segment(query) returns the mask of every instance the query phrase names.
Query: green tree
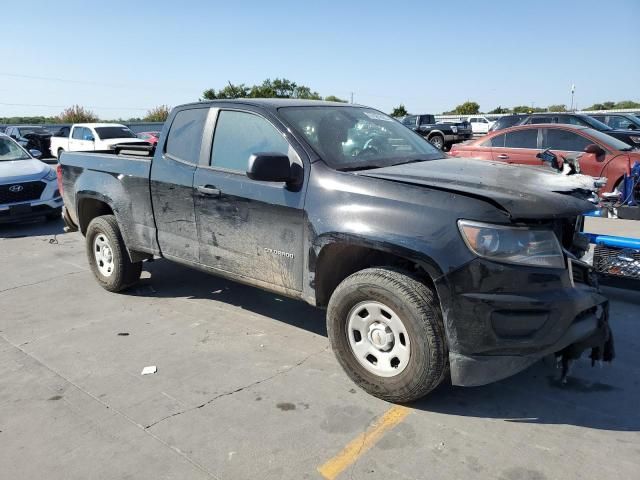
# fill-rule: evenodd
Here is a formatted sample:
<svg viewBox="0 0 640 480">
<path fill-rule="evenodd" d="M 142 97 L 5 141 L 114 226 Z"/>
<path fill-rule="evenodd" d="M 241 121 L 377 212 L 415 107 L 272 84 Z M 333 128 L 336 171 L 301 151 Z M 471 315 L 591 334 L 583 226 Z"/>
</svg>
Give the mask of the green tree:
<svg viewBox="0 0 640 480">
<path fill-rule="evenodd" d="M 230 82 L 224 88 L 217 91 L 214 89 L 207 89 L 203 92 L 201 100 L 229 99 L 250 97 L 253 98 L 290 98 L 320 100 L 323 98 L 317 92 L 306 86 L 298 84 L 287 79 L 277 78 L 273 80 L 269 79 L 264 80 L 261 84 L 250 86 L 243 84 L 239 84 L 235 85 Z"/>
<path fill-rule="evenodd" d="M 537 107 L 533 107 L 525 105 L 519 105 L 521 106 L 516 106 L 512 108 L 513 113 L 532 113 L 545 112 L 546 110 L 547 109 Z"/>
<path fill-rule="evenodd" d="M 61 123 L 74 123 L 97 122 L 99 118 L 91 111 L 79 105 L 74 105 L 68 108 L 61 112 L 58 118 Z"/>
<path fill-rule="evenodd" d="M 333 95 L 330 95 L 324 98 L 325 101 L 339 102 L 343 103 L 347 103 L 347 100 L 345 100 Z"/>
<path fill-rule="evenodd" d="M 479 113 L 480 107 L 478 103 L 470 101 L 467 101 L 462 104 L 455 107 L 454 112 L 455 114 L 464 115 L 470 115 Z"/>
<path fill-rule="evenodd" d="M 159 105 L 147 111 L 147 113 L 143 120 L 149 122 L 162 122 L 166 121 L 171 109 L 168 105 Z"/>
<path fill-rule="evenodd" d="M 230 82 L 223 88 L 217 91 L 213 89 L 208 89 L 203 92 L 202 100 L 228 99 L 245 98 L 250 96 L 250 88 L 244 84 L 240 84 L 236 85 Z"/>
<path fill-rule="evenodd" d="M 628 100 L 624 101 L 621 101 L 616 103 L 614 108 L 619 109 L 635 109 L 640 108 L 640 103 Z"/>
<path fill-rule="evenodd" d="M 510 113 L 510 111 L 508 108 L 504 108 L 500 106 L 499 106 L 494 109 L 488 112 L 490 114 L 503 114 Z"/>
<path fill-rule="evenodd" d="M 567 112 L 566 105 L 562 104 L 553 104 L 555 105 L 550 105 L 547 107 L 547 111 L 552 112 Z"/>
<path fill-rule="evenodd" d="M 408 113 L 404 105 L 400 103 L 400 105 L 396 107 L 392 110 L 391 115 L 393 117 L 400 117 L 408 115 Z"/>
</svg>

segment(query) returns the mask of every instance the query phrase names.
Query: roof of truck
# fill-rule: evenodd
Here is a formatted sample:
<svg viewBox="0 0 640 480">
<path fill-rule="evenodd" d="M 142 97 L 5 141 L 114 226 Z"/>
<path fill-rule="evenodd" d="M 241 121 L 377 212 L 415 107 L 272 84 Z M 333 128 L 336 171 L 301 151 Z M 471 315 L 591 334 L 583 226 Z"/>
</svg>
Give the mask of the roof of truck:
<svg viewBox="0 0 640 480">
<path fill-rule="evenodd" d="M 104 127 L 125 127 L 124 125 L 117 123 L 101 123 L 95 122 L 97 123 L 77 123 L 73 124 L 73 126 L 86 127 L 91 127 L 95 128 Z"/>
<path fill-rule="evenodd" d="M 319 100 L 309 100 L 280 98 L 241 98 L 237 99 L 224 99 L 201 102 L 195 102 L 179 106 L 181 107 L 196 105 L 234 104 L 252 105 L 271 108 L 290 107 L 321 106 L 356 106 L 360 107 L 363 105 L 352 104 L 340 102 L 335 102 Z"/>
</svg>

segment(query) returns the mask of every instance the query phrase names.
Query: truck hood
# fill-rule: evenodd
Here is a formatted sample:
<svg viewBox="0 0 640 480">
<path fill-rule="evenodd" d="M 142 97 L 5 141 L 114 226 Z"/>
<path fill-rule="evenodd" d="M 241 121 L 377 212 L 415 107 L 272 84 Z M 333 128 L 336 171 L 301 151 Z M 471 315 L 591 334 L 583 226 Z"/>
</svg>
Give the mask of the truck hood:
<svg viewBox="0 0 640 480">
<path fill-rule="evenodd" d="M 581 175 L 567 176 L 538 167 L 528 167 L 487 161 L 462 158 L 447 158 L 361 171 L 356 174 L 370 177 L 428 187 L 478 198 L 491 203 L 506 211 L 514 219 L 542 219 L 557 218 L 580 215 L 595 208 L 588 200 L 596 189 L 592 177 Z"/>
<path fill-rule="evenodd" d="M 51 170 L 51 167 L 40 161 L 35 159 L 27 159 L 29 160 L 0 161 L 0 184 L 4 184 L 39 180 Z"/>
</svg>

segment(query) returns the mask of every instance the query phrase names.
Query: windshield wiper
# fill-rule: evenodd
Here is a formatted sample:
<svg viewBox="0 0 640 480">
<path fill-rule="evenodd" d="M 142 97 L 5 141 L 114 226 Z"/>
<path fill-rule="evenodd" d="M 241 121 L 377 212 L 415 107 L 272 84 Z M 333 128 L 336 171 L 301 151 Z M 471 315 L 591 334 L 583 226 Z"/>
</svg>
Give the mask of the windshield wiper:
<svg viewBox="0 0 640 480">
<path fill-rule="evenodd" d="M 361 165 L 346 167 L 340 168 L 337 170 L 342 171 L 353 171 L 366 170 L 378 168 L 382 168 L 382 167 L 378 165 L 364 164 L 366 165 Z"/>
</svg>

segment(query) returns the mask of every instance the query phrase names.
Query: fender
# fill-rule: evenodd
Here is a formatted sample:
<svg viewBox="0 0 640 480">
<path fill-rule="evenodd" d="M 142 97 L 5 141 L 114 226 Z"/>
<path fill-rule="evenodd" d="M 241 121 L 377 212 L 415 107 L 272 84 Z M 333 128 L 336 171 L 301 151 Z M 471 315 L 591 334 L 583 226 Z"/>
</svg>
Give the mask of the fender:
<svg viewBox="0 0 640 480">
<path fill-rule="evenodd" d="M 120 182 L 113 176 L 107 173 L 87 170 L 77 178 L 75 185 L 75 214 L 78 221 L 78 225 L 83 235 L 85 234 L 87 225 L 80 220 L 80 215 L 83 201 L 90 199 L 99 201 L 107 205 L 112 210 L 120 228 L 124 243 L 129 251 L 135 244 L 134 238 L 130 223 L 131 215 L 131 204 L 125 200 L 128 196 Z M 99 186 L 99 192 L 97 186 Z"/>
</svg>

